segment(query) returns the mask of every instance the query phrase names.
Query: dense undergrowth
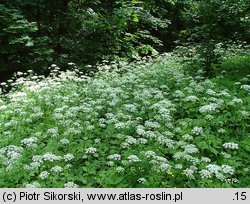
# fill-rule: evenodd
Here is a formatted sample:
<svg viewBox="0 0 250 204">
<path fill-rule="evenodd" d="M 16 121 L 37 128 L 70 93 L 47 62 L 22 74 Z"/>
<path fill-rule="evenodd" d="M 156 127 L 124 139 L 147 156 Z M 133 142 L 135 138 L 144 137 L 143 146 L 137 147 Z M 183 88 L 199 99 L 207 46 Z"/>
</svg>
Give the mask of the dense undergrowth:
<svg viewBox="0 0 250 204">
<path fill-rule="evenodd" d="M 219 73 L 214 79 L 206 79 L 200 69 L 194 77 L 185 72 L 175 55 L 165 54 L 150 62 L 141 61 L 134 64 L 123 64 L 119 70 L 116 64 L 100 66 L 101 71 L 94 77 L 83 76 L 76 68 L 66 72 L 58 72 L 58 67 L 54 66 L 51 76 L 47 78 L 32 75 L 31 71 L 27 77 L 20 77 L 11 84 L 13 90 L 6 94 L 1 94 L 0 109 L 0 187 L 250 187 L 250 135 L 249 131 L 250 97 L 250 74 L 248 69 L 241 73 L 241 68 L 250 64 L 242 65 L 236 57 L 223 62 Z M 234 78 L 230 77 L 235 70 L 239 70 Z"/>
</svg>

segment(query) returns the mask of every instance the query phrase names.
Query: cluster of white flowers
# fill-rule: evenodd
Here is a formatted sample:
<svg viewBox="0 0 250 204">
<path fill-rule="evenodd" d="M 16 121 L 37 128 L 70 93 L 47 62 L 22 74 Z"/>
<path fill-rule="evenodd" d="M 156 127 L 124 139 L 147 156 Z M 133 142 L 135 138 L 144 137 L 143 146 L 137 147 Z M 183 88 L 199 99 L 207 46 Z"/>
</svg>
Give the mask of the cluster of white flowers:
<svg viewBox="0 0 250 204">
<path fill-rule="evenodd" d="M 201 127 L 197 127 L 197 126 L 192 129 L 192 134 L 197 135 L 201 135 L 203 132 L 203 128 Z"/>
<path fill-rule="evenodd" d="M 120 129 L 122 129 L 126 127 L 126 124 L 122 122 L 119 122 L 115 124 L 115 128 Z"/>
<path fill-rule="evenodd" d="M 215 87 L 215 83 L 214 83 L 209 79 L 204 79 L 206 80 L 202 81 L 202 84 L 212 88 Z"/>
<path fill-rule="evenodd" d="M 168 160 L 165 158 L 161 156 L 156 156 L 152 157 L 154 158 L 153 162 L 155 159 L 156 163 L 168 163 Z"/>
<path fill-rule="evenodd" d="M 137 111 L 137 107 L 133 104 L 125 104 L 124 107 L 125 110 L 130 112 L 133 113 Z"/>
<path fill-rule="evenodd" d="M 47 132 L 52 135 L 50 136 L 53 137 L 59 136 L 58 135 L 58 129 L 56 128 L 50 128 L 50 130 L 49 128 Z"/>
<path fill-rule="evenodd" d="M 161 164 L 154 166 L 154 168 L 156 171 L 157 172 L 166 172 L 166 173 L 171 171 L 171 165 L 167 163 L 161 163 Z"/>
<path fill-rule="evenodd" d="M 196 96 L 189 96 L 185 98 L 185 101 L 188 102 L 194 102 L 199 101 L 199 98 Z"/>
<path fill-rule="evenodd" d="M 23 148 L 21 147 L 19 147 L 14 145 L 10 145 L 0 149 L 0 158 L 2 158 L 4 162 L 4 163 L 7 167 L 7 169 L 11 169 L 13 165 L 18 159 L 22 157 Z"/>
<path fill-rule="evenodd" d="M 160 124 L 158 122 L 150 120 L 146 121 L 145 122 L 145 127 L 150 128 L 156 128 L 154 129 L 159 128 L 160 128 Z"/>
<path fill-rule="evenodd" d="M 141 136 L 145 135 L 146 132 L 145 131 L 143 126 L 138 126 L 136 131 L 138 135 L 142 135 Z"/>
<path fill-rule="evenodd" d="M 65 136 L 71 134 L 77 135 L 82 133 L 81 132 L 81 131 L 78 127 L 78 129 L 74 127 L 70 128 L 68 128 L 64 133 Z M 57 135 L 53 135 L 54 137 Z"/>
<path fill-rule="evenodd" d="M 214 90 L 210 89 L 207 89 L 206 92 L 208 95 L 216 96 L 217 94 Z"/>
<path fill-rule="evenodd" d="M 138 138 L 137 140 L 139 144 L 147 144 L 148 142 L 148 140 L 144 138 Z"/>
<path fill-rule="evenodd" d="M 121 143 L 120 145 L 122 149 L 126 149 L 130 147 L 130 144 L 126 142 Z"/>
<path fill-rule="evenodd" d="M 247 91 L 250 91 L 250 85 L 242 85 L 240 88 Z"/>
<path fill-rule="evenodd" d="M 45 153 L 44 156 L 43 154 L 41 158 L 45 161 L 50 161 L 51 162 L 58 161 L 62 160 L 62 157 L 60 156 L 56 156 L 55 154 L 51 153 Z"/>
<path fill-rule="evenodd" d="M 204 92 L 205 89 L 204 88 L 202 85 L 194 83 L 195 86 L 194 89 L 195 92 L 200 93 Z M 193 84 L 190 84 L 190 88 L 192 85 Z"/>
<path fill-rule="evenodd" d="M 101 142 L 101 139 L 99 138 L 95 138 L 94 141 L 97 145 L 98 144 Z"/>
<path fill-rule="evenodd" d="M 156 154 L 154 151 L 149 151 L 151 150 L 147 151 L 146 150 L 145 155 L 147 158 L 152 158 L 150 157 L 155 158 Z"/>
<path fill-rule="evenodd" d="M 224 181 L 226 179 L 226 175 L 233 175 L 234 173 L 234 171 L 232 167 L 227 165 L 222 165 L 222 166 L 211 164 L 210 164 L 206 166 L 206 170 L 208 171 L 203 171 L 203 173 L 206 172 L 206 177 L 212 177 L 213 175 L 218 179 Z"/>
<path fill-rule="evenodd" d="M 250 80 L 246 77 L 243 78 L 239 81 L 244 82 L 248 82 Z"/>
<path fill-rule="evenodd" d="M 13 119 L 11 120 L 10 120 L 4 124 L 4 127 L 8 128 L 12 127 L 18 123 L 18 121 L 14 119 Z"/>
<path fill-rule="evenodd" d="M 69 153 L 65 155 L 64 156 L 64 160 L 66 161 L 70 161 L 74 159 L 75 158 L 73 154 Z"/>
<path fill-rule="evenodd" d="M 66 138 L 64 138 L 60 140 L 61 144 L 64 144 L 65 145 L 70 143 L 70 141 Z"/>
<path fill-rule="evenodd" d="M 200 174 L 203 179 L 208 179 L 212 178 L 212 175 L 210 171 L 206 169 L 204 169 L 200 171 Z"/>
<path fill-rule="evenodd" d="M 51 168 L 50 171 L 54 172 L 59 173 L 63 171 L 63 168 L 60 166 L 55 166 Z"/>
<path fill-rule="evenodd" d="M 68 182 L 64 184 L 64 188 L 78 188 L 79 186 L 73 182 Z"/>
<path fill-rule="evenodd" d="M 227 131 L 223 128 L 221 128 L 217 130 L 219 131 L 217 132 L 221 133 L 225 133 Z"/>
<path fill-rule="evenodd" d="M 197 169 L 195 166 L 191 166 L 191 167 L 184 170 L 183 169 L 183 173 L 187 178 L 191 179 L 195 179 L 195 175 L 194 175 Z"/>
<path fill-rule="evenodd" d="M 140 178 L 137 180 L 139 183 L 143 183 L 142 184 L 146 182 L 147 180 L 144 178 Z"/>
<path fill-rule="evenodd" d="M 151 106 L 150 105 L 150 109 L 158 110 L 163 109 L 168 109 L 173 107 L 174 106 L 170 100 L 166 99 L 164 99 L 160 100 L 160 101 L 156 103 Z"/>
<path fill-rule="evenodd" d="M 199 151 L 197 147 L 193 144 L 187 144 L 189 145 L 185 145 L 184 148 L 184 152 L 188 154 L 198 153 Z"/>
<path fill-rule="evenodd" d="M 241 114 L 246 117 L 249 117 L 250 115 L 248 111 L 243 111 L 245 110 L 239 112 L 241 113 Z"/>
<path fill-rule="evenodd" d="M 178 90 L 176 90 L 174 94 L 173 95 L 173 96 L 178 97 L 183 97 L 184 95 L 184 93 L 182 91 Z"/>
<path fill-rule="evenodd" d="M 88 154 L 93 154 L 97 152 L 97 149 L 93 147 L 88 147 L 90 148 L 85 149 L 85 153 Z"/>
<path fill-rule="evenodd" d="M 221 167 L 221 171 L 226 174 L 232 174 L 230 175 L 234 174 L 234 171 L 232 167 L 227 165 L 222 165 Z"/>
<path fill-rule="evenodd" d="M 142 161 L 135 155 L 131 155 L 129 156 L 128 157 L 128 162 L 133 163 Z"/>
<path fill-rule="evenodd" d="M 50 173 L 47 171 L 42 171 L 39 176 L 39 178 L 41 178 L 43 180 L 47 179 L 49 177 Z"/>
<path fill-rule="evenodd" d="M 21 144 L 27 147 L 32 148 L 36 148 L 37 146 L 36 141 L 37 143 L 38 139 L 37 137 L 29 137 L 31 138 L 26 138 L 21 141 Z"/>
<path fill-rule="evenodd" d="M 7 109 L 7 106 L 5 105 L 1 105 L 0 107 L 0 111 Z"/>
<path fill-rule="evenodd" d="M 124 171 L 125 169 L 122 167 L 120 166 L 116 168 L 116 171 L 119 172 L 119 173 Z"/>
<path fill-rule="evenodd" d="M 240 86 L 241 84 L 241 82 L 235 82 L 234 85 L 236 86 Z"/>
<path fill-rule="evenodd" d="M 110 160 L 121 160 L 121 155 L 119 154 L 112 154 L 114 155 L 109 155 L 107 158 Z"/>
<path fill-rule="evenodd" d="M 106 166 L 112 167 L 116 164 L 112 161 L 108 161 L 106 164 L 108 165 Z"/>
<path fill-rule="evenodd" d="M 136 139 L 131 136 L 127 136 L 126 140 L 124 141 L 127 143 L 131 145 L 133 144 L 137 144 L 137 139 Z"/>
<path fill-rule="evenodd" d="M 181 137 L 185 140 L 193 140 L 193 136 L 190 135 L 190 134 L 186 134 Z"/>
<path fill-rule="evenodd" d="M 232 150 L 237 149 L 239 148 L 239 145 L 236 143 L 232 142 L 227 142 L 229 143 L 224 143 L 222 146 L 226 149 L 234 149 Z"/>
<path fill-rule="evenodd" d="M 163 135 L 160 134 L 156 139 L 161 145 L 164 145 L 171 149 L 172 148 L 174 147 L 175 142 L 171 139 L 169 139 Z"/>
<path fill-rule="evenodd" d="M 203 157 L 202 156 L 201 161 L 207 162 L 205 163 L 210 163 L 211 161 L 211 159 L 207 157 Z"/>
<path fill-rule="evenodd" d="M 213 113 L 217 110 L 218 106 L 218 104 L 214 103 L 209 103 L 211 104 L 205 105 L 200 107 L 199 110 L 201 113 Z"/>
<path fill-rule="evenodd" d="M 230 184 L 240 183 L 239 182 L 239 180 L 235 178 L 228 178 L 230 179 L 226 179 L 226 182 Z"/>
<path fill-rule="evenodd" d="M 143 132 L 145 133 L 145 137 L 151 139 L 157 138 L 157 136 L 155 132 L 151 131 L 145 131 L 147 132 Z"/>
<path fill-rule="evenodd" d="M 30 170 L 37 169 L 42 165 L 44 161 L 48 161 L 52 163 L 57 161 L 61 161 L 63 158 L 60 156 L 58 156 L 52 153 L 46 153 L 42 155 L 37 155 L 32 157 L 32 163 L 31 161 L 30 165 L 24 165 L 24 169 Z"/>
<path fill-rule="evenodd" d="M 181 164 L 175 164 L 175 168 L 178 169 L 182 169 L 183 167 L 183 165 Z"/>
<path fill-rule="evenodd" d="M 223 91 L 219 91 L 221 92 L 217 95 L 221 96 L 230 97 L 231 96 L 228 92 L 227 90 L 221 90 Z"/>
<path fill-rule="evenodd" d="M 176 160 L 180 159 L 185 158 L 187 154 L 184 152 L 176 152 L 173 154 L 173 158 Z"/>
<path fill-rule="evenodd" d="M 243 103 L 243 100 L 239 98 L 234 97 L 232 101 L 228 103 L 230 104 L 228 105 L 234 105 L 238 103 Z"/>
<path fill-rule="evenodd" d="M 39 188 L 42 186 L 37 182 L 32 182 L 34 183 L 27 184 L 26 183 L 25 188 Z"/>
<path fill-rule="evenodd" d="M 209 114 L 205 116 L 205 119 L 210 121 L 214 119 L 214 116 Z"/>
<path fill-rule="evenodd" d="M 225 152 L 221 152 L 221 154 L 224 158 L 228 159 L 232 157 L 232 155 L 228 153 Z"/>
</svg>

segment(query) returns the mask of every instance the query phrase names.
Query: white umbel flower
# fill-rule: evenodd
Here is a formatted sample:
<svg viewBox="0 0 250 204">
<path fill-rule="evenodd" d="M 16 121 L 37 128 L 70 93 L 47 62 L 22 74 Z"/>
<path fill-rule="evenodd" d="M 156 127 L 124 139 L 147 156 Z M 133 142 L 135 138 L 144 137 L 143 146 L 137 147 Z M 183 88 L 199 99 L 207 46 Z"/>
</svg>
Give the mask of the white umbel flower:
<svg viewBox="0 0 250 204">
<path fill-rule="evenodd" d="M 239 148 L 239 145 L 237 143 L 229 142 L 228 143 L 224 143 L 222 146 L 226 149 L 230 149 L 234 150 Z"/>
<path fill-rule="evenodd" d="M 85 153 L 88 154 L 93 154 L 97 152 L 97 149 L 93 147 L 88 147 L 90 148 L 85 149 Z"/>
<path fill-rule="evenodd" d="M 73 182 L 69 182 L 64 184 L 64 188 L 78 188 L 79 186 Z"/>
<path fill-rule="evenodd" d="M 128 157 L 128 161 L 131 163 L 140 162 L 141 160 L 135 155 L 131 155 L 129 156 Z"/>
<path fill-rule="evenodd" d="M 64 156 L 64 160 L 66 161 L 70 161 L 74 159 L 74 155 L 70 153 L 69 153 L 65 155 Z"/>
</svg>

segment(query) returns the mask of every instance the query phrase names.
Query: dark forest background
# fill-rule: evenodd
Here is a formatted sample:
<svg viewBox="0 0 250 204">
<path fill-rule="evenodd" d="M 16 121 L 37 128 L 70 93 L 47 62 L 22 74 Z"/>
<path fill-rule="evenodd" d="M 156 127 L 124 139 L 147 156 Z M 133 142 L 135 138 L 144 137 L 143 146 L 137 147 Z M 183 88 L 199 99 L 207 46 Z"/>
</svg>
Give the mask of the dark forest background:
<svg viewBox="0 0 250 204">
<path fill-rule="evenodd" d="M 54 63 L 66 69 L 68 62 L 74 62 L 84 71 L 88 71 L 88 64 L 95 64 L 105 59 L 110 61 L 124 59 L 132 61 L 142 57 L 172 50 L 178 46 L 199 46 L 204 67 L 208 75 L 211 73 L 211 65 L 216 59 L 214 51 L 218 43 L 224 43 L 226 47 L 229 42 L 241 42 L 246 44 L 250 43 L 250 0 L 147 0 L 141 1 L 133 0 L 11 0 L 0 0 L 0 80 L 5 80 L 17 71 L 34 70 L 38 73 L 45 73 L 49 66 Z"/>
</svg>

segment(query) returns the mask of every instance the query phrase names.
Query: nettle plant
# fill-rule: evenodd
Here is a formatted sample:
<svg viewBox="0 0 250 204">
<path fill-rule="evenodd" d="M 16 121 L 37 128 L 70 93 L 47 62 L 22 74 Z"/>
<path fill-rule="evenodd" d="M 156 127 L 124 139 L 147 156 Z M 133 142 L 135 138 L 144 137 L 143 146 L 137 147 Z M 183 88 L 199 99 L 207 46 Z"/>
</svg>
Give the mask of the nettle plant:
<svg viewBox="0 0 250 204">
<path fill-rule="evenodd" d="M 26 77 L 21 76 L 12 84 L 1 83 L 2 88 L 9 86 L 14 87 L 8 94 L 1 94 L 0 111 L 0 187 L 64 187 L 68 188 L 81 187 L 249 187 L 249 155 L 250 151 L 249 122 L 250 94 L 249 75 L 236 82 L 226 81 L 233 84 L 233 88 L 227 89 L 219 84 L 223 80 L 227 80 L 225 71 L 213 80 L 205 79 L 201 70 L 194 77 L 185 73 L 176 56 L 171 54 L 165 54 L 151 61 L 141 61 L 129 64 L 121 64 L 115 63 L 108 65 L 103 64 L 98 67 L 100 71 L 93 77 L 81 74 L 74 64 L 70 63 L 72 70 L 61 72 L 56 65 L 52 65 L 52 74 L 48 77 L 37 76 L 30 72 Z"/>
</svg>

